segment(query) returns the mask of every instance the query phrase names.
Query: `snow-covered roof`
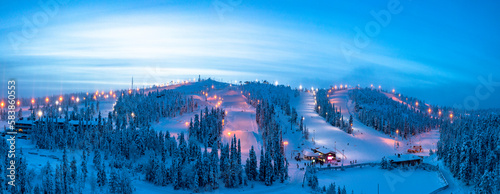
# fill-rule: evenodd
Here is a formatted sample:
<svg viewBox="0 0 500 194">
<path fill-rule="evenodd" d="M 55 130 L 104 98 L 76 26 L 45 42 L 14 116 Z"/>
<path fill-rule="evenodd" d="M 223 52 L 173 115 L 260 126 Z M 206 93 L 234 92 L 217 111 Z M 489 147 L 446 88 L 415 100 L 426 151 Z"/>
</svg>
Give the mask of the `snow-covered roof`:
<svg viewBox="0 0 500 194">
<path fill-rule="evenodd" d="M 20 120 L 16 121 L 16 124 L 33 124 L 33 120 L 22 119 L 24 120 Z"/>
<path fill-rule="evenodd" d="M 308 149 L 304 149 L 303 151 L 303 155 L 306 156 L 313 156 L 318 157 L 320 156 L 319 153 L 314 153 L 312 150 Z"/>
<path fill-rule="evenodd" d="M 92 120 L 90 121 L 82 121 L 82 124 L 85 125 L 87 124 L 92 125 L 96 125 L 99 123 L 96 121 Z M 79 123 L 79 121 L 77 120 L 72 120 L 68 121 L 69 124 L 74 125 L 78 125 Z"/>
<path fill-rule="evenodd" d="M 331 152 L 335 153 L 336 152 L 325 147 L 315 147 L 317 148 L 313 148 L 311 149 L 318 151 L 316 152 L 320 152 L 324 154 Z"/>
<path fill-rule="evenodd" d="M 411 154 L 400 154 L 398 158 L 398 155 L 390 156 L 386 157 L 388 158 L 388 161 L 398 162 L 409 161 L 417 160 L 421 160 L 421 158 L 415 155 Z"/>
</svg>

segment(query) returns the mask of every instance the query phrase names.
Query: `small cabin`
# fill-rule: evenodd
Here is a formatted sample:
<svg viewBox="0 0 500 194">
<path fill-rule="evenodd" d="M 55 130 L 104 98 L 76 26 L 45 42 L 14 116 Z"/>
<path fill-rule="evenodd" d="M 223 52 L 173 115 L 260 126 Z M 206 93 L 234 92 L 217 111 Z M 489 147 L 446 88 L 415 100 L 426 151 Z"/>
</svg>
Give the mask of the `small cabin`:
<svg viewBox="0 0 500 194">
<path fill-rule="evenodd" d="M 337 160 L 336 153 L 335 151 L 332 151 L 324 147 L 316 147 L 318 148 L 313 148 L 304 150 L 303 155 L 305 160 L 313 160 L 313 162 L 317 161 L 326 162 L 333 162 Z"/>
<path fill-rule="evenodd" d="M 412 154 L 395 154 L 397 155 L 386 157 L 388 158 L 388 162 L 392 165 L 401 166 L 412 166 L 420 164 L 422 162 L 422 158 Z"/>
</svg>

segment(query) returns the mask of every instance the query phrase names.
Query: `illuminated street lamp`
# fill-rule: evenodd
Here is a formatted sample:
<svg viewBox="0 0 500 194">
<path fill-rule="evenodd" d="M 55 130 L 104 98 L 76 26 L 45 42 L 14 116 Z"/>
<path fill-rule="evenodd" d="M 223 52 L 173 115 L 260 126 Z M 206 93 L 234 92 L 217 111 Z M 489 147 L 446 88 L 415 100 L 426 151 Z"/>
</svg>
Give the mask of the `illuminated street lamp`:
<svg viewBox="0 0 500 194">
<path fill-rule="evenodd" d="M 17 104 L 17 106 L 20 106 L 20 101 L 18 99 Z"/>
<path fill-rule="evenodd" d="M 1 102 L 0 105 L 2 109 L 5 105 L 4 102 Z"/>
<path fill-rule="evenodd" d="M 76 102 L 79 102 L 79 97 L 77 97 L 76 100 Z"/>
<path fill-rule="evenodd" d="M 288 145 L 288 141 L 285 141 L 283 142 L 284 146 L 284 152 L 286 156 L 286 146 Z"/>
<path fill-rule="evenodd" d="M 41 110 L 39 111 L 38 112 L 38 116 L 41 118 L 43 114 Z"/>
<path fill-rule="evenodd" d="M 31 103 L 34 104 L 35 102 L 34 98 L 33 100 L 32 98 Z"/>
<path fill-rule="evenodd" d="M 47 96 L 45 100 L 46 102 L 47 104 L 49 102 L 49 98 Z"/>
</svg>

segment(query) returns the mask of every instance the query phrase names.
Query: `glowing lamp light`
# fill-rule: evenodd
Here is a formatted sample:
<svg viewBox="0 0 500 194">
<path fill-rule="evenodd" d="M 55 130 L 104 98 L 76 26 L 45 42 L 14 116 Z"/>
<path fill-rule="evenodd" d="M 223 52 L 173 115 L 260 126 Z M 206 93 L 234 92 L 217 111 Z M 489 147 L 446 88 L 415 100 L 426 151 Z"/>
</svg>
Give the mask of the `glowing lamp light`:
<svg viewBox="0 0 500 194">
<path fill-rule="evenodd" d="M 70 99 L 74 101 L 76 99 L 73 97 Z"/>
<path fill-rule="evenodd" d="M 62 110 L 62 108 L 60 107 L 58 109 L 60 113 Z"/>
<path fill-rule="evenodd" d="M 48 96 L 45 100 L 48 104 L 49 100 L 49 99 Z"/>
<path fill-rule="evenodd" d="M 379 89 L 381 89 L 381 86 L 379 84 Z"/>
<path fill-rule="evenodd" d="M 397 135 L 399 131 L 400 130 L 396 130 Z"/>
<path fill-rule="evenodd" d="M 418 104 L 420 103 L 416 102 L 416 106 L 418 106 Z"/>
<path fill-rule="evenodd" d="M 114 94 L 113 93 L 113 91 L 110 91 L 110 95 Z"/>
<path fill-rule="evenodd" d="M 393 88 L 392 93 L 395 93 L 395 89 L 394 90 Z"/>
<path fill-rule="evenodd" d="M 20 105 L 20 101 L 18 99 L 17 104 L 19 107 Z"/>
<path fill-rule="evenodd" d="M 32 98 L 31 103 L 34 104 L 35 102 L 34 98 L 33 100 Z"/>
<path fill-rule="evenodd" d="M 302 90 L 302 85 L 299 85 L 299 89 Z"/>
<path fill-rule="evenodd" d="M 79 97 L 77 97 L 76 100 L 76 102 L 79 102 Z"/>
<path fill-rule="evenodd" d="M 430 114 L 432 110 L 429 108 L 428 111 Z"/>
<path fill-rule="evenodd" d="M 55 104 L 58 105 L 59 103 L 59 101 L 56 101 Z"/>
<path fill-rule="evenodd" d="M 63 102 L 61 101 L 63 101 L 63 97 L 61 97 L 63 96 L 59 97 L 59 101 Z"/>
<path fill-rule="evenodd" d="M 131 94 L 131 90 L 129 90 L 128 93 Z"/>
<path fill-rule="evenodd" d="M 226 133 L 228 134 L 229 137 L 231 134 L 231 132 Z"/>
<path fill-rule="evenodd" d="M 288 141 L 286 141 L 282 143 L 285 145 L 288 145 Z"/>
<path fill-rule="evenodd" d="M 439 115 L 443 114 L 441 113 L 443 112 L 439 111 Z"/>
<path fill-rule="evenodd" d="M 217 99 L 217 95 L 214 95 L 214 98 Z"/>
<path fill-rule="evenodd" d="M 134 117 L 135 117 L 135 115 L 132 111 L 131 116 Z"/>
<path fill-rule="evenodd" d="M 5 102 L 1 102 L 0 105 L 2 108 L 3 108 L 5 104 L 3 103 Z"/>
<path fill-rule="evenodd" d="M 454 118 L 453 117 L 453 114 L 450 114 L 450 119 Z"/>
<path fill-rule="evenodd" d="M 38 116 L 41 117 L 42 117 L 43 114 L 42 111 L 38 111 Z"/>
<path fill-rule="evenodd" d="M 188 126 L 189 126 L 189 122 L 185 122 L 185 125 Z"/>
</svg>

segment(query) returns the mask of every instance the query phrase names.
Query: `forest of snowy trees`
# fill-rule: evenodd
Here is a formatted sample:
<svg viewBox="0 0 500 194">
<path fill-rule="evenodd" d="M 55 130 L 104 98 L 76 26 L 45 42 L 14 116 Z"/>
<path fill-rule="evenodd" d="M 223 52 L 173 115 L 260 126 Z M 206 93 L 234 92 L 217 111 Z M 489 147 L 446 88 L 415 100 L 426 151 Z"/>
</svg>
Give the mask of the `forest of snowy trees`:
<svg viewBox="0 0 500 194">
<path fill-rule="evenodd" d="M 152 92 L 148 94 L 141 91 L 119 96 L 113 110 L 104 117 L 99 111 L 99 102 L 92 98 L 88 98 L 80 103 L 80 109 L 76 105 L 70 110 L 71 103 L 61 105 L 62 111 L 50 104 L 47 106 L 32 108 L 33 112 L 42 111 L 44 116 L 37 118 L 33 113 L 30 117 L 38 119 L 31 134 L 31 140 L 38 149 L 59 150 L 64 152 L 59 164 L 47 163 L 40 172 L 45 175 L 40 182 L 29 183 L 19 188 L 26 192 L 41 193 L 79 193 L 90 182 L 92 192 L 131 193 L 135 190 L 131 182 L 135 179 L 145 180 L 159 186 L 171 186 L 175 189 L 184 189 L 196 192 L 212 191 L 221 187 L 236 188 L 247 185 L 248 181 L 257 181 L 270 186 L 276 181 L 283 182 L 288 178 L 288 163 L 285 159 L 281 127 L 275 120 L 274 106 L 262 101 L 267 106 L 258 111 L 263 115 L 259 121 L 262 132 L 266 134 L 264 139 L 265 145 L 258 155 L 252 146 L 246 165 L 242 165 L 240 140 L 233 136 L 229 144 L 222 144 L 221 137 L 225 112 L 222 108 L 201 109 L 199 114 L 195 114 L 188 126 L 188 134 L 180 133 L 176 138 L 168 132 L 159 132 L 151 128 L 151 123 L 157 121 L 159 117 L 174 117 L 183 113 L 195 111 L 197 104 L 192 100 L 175 91 Z M 290 121 L 298 125 L 297 113 L 293 108 L 293 114 L 288 103 L 280 103 L 284 109 L 290 110 L 289 115 L 295 115 Z M 23 171 L 31 176 L 37 176 L 34 171 Z M 68 157 L 67 150 L 79 157 Z M 1 149 L 7 150 L 5 142 Z M 256 158 L 260 156 L 260 163 Z M 99 115 L 95 119 L 94 114 Z"/>
<path fill-rule="evenodd" d="M 147 93 L 144 93 L 142 89 L 140 92 L 134 92 L 128 95 L 127 94 L 119 96 L 114 109 L 117 117 L 118 117 L 116 125 L 121 125 L 126 117 L 131 114 L 134 114 L 137 118 L 133 119 L 137 122 L 136 125 L 140 125 L 154 121 L 158 122 L 159 118 L 169 117 L 173 117 L 194 111 L 198 106 L 192 97 L 186 97 L 180 92 L 173 90 L 165 90 Z"/>
<path fill-rule="evenodd" d="M 411 104 L 418 104 L 415 102 L 411 102 L 404 104 L 393 100 L 385 95 L 379 90 L 368 88 L 357 88 L 349 91 L 349 97 L 353 102 L 355 107 L 354 109 L 358 119 L 366 125 L 386 134 L 395 134 L 397 129 L 399 131 L 399 135 L 404 138 L 408 138 L 413 135 L 420 133 L 429 131 L 433 128 L 437 128 L 441 122 L 441 119 L 428 113 L 428 111 L 422 111 Z M 420 102 L 420 107 L 424 106 L 424 102 Z M 432 112 L 435 113 L 439 111 L 435 110 Z"/>
<path fill-rule="evenodd" d="M 437 153 L 440 159 L 447 165 L 454 176 L 462 181 L 467 185 L 474 185 L 476 193 L 500 193 L 500 119 L 499 115 L 500 111 L 482 110 L 484 111 L 473 111 L 466 114 L 461 114 L 454 117 L 451 122 L 444 122 L 441 126 L 441 130 Z"/>
<path fill-rule="evenodd" d="M 275 107 L 279 108 L 288 116 L 296 115 L 289 119 L 289 123 L 297 123 L 297 113 L 290 107 L 290 95 L 295 94 L 289 87 L 272 85 L 264 83 L 253 82 L 244 85 L 243 91 L 249 102 L 256 107 L 256 121 L 259 127 L 259 131 L 262 135 L 263 143 L 266 150 L 261 150 L 261 156 L 259 172 L 259 179 L 265 182 L 266 185 L 271 185 L 273 181 L 278 180 L 282 183 L 288 178 L 288 163 L 285 156 L 284 150 L 284 146 L 282 137 L 283 131 L 282 127 L 277 119 Z"/>
<path fill-rule="evenodd" d="M 220 108 L 213 108 L 209 111 L 207 106 L 204 111 L 200 111 L 200 115 L 196 114 L 194 117 L 194 122 L 191 118 L 188 131 L 190 140 L 192 137 L 199 142 L 206 146 L 211 146 L 218 141 L 220 141 L 220 136 L 222 135 L 223 127 L 223 122 L 225 115 L 225 111 Z"/>
<path fill-rule="evenodd" d="M 350 117 L 348 122 L 344 121 L 341 110 L 340 108 L 335 107 L 335 103 L 330 103 L 328 96 L 335 90 L 332 90 L 321 89 L 316 92 L 315 93 L 315 104 L 314 108 L 315 112 L 319 114 L 321 117 L 325 118 L 326 122 L 333 126 L 337 127 L 350 134 L 352 133 L 352 127 L 351 125 L 353 121 L 352 114 Z"/>
</svg>

